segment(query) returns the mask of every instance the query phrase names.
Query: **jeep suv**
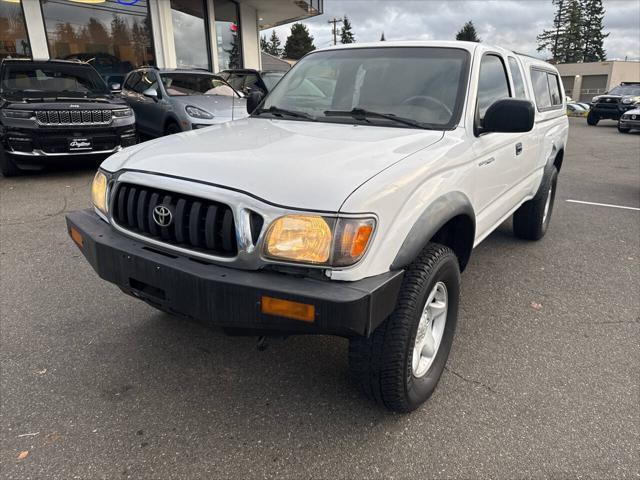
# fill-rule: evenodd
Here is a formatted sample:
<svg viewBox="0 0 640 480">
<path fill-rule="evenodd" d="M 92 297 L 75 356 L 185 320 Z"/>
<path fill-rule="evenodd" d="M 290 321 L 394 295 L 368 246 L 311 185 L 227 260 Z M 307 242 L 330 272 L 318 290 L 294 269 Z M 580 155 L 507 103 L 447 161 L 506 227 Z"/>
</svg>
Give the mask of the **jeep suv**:
<svg viewBox="0 0 640 480">
<path fill-rule="evenodd" d="M 236 335 L 334 334 L 349 338 L 350 373 L 366 395 L 393 411 L 407 412 L 416 408 L 431 395 L 443 371 L 453 340 L 459 306 L 460 274 L 468 264 L 472 249 L 511 216 L 516 236 L 530 240 L 542 239 L 549 225 L 569 130 L 563 89 L 555 66 L 499 48 L 471 42 L 385 42 L 344 46 L 315 51 L 302 58 L 263 100 L 259 91 L 248 96 L 249 118 L 162 138 L 113 155 L 97 170 L 92 187 L 93 208 L 66 215 L 68 232 L 99 276 L 162 311 L 219 326 Z M 310 74 L 322 77 L 328 88 L 312 94 L 301 87 Z"/>
<path fill-rule="evenodd" d="M 77 61 L 52 60 L 48 61 L 16 60 L 4 59 L 0 65 L 0 170 L 4 176 L 16 175 L 23 169 L 36 170 L 54 162 L 67 161 L 72 158 L 103 159 L 109 155 L 136 143 L 135 120 L 133 112 L 123 100 L 113 95 L 95 69 L 88 64 Z"/>
<path fill-rule="evenodd" d="M 592 102 L 592 106 L 588 114 L 587 119 L 588 124 L 594 126 L 602 119 L 619 120 L 626 111 L 640 107 L 640 82 L 623 82 L 605 94 L 593 97 Z"/>
</svg>

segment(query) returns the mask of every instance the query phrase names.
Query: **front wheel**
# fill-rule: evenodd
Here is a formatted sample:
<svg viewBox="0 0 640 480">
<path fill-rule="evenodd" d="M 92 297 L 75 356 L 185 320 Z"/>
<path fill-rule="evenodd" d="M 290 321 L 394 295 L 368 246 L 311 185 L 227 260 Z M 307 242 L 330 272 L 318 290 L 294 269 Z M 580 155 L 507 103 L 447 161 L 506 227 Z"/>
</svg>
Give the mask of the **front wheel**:
<svg viewBox="0 0 640 480">
<path fill-rule="evenodd" d="M 165 135 L 171 135 L 176 133 L 180 133 L 182 131 L 180 127 L 177 123 L 173 122 L 170 122 L 167 126 L 165 130 Z"/>
<path fill-rule="evenodd" d="M 588 115 L 587 116 L 587 121 L 588 125 L 592 126 L 596 126 L 598 123 L 600 119 L 593 111 L 589 111 Z"/>
<path fill-rule="evenodd" d="M 366 395 L 391 411 L 408 412 L 415 410 L 431 396 L 443 372 L 453 340 L 457 318 L 460 283 L 460 272 L 457 258 L 451 249 L 442 245 L 430 243 L 405 273 L 395 310 L 368 338 L 354 338 L 349 341 L 349 364 L 352 377 Z"/>
</svg>

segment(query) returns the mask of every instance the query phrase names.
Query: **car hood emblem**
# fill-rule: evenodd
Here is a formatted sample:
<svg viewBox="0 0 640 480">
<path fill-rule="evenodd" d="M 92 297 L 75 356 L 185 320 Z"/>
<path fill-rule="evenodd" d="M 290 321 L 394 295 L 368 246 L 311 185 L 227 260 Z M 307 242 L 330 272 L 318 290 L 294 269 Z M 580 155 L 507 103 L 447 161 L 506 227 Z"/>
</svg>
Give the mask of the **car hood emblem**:
<svg viewBox="0 0 640 480">
<path fill-rule="evenodd" d="M 162 227 L 167 227 L 172 223 L 173 217 L 172 213 L 170 209 L 163 205 L 158 205 L 153 210 L 153 219 L 156 224 Z"/>
</svg>

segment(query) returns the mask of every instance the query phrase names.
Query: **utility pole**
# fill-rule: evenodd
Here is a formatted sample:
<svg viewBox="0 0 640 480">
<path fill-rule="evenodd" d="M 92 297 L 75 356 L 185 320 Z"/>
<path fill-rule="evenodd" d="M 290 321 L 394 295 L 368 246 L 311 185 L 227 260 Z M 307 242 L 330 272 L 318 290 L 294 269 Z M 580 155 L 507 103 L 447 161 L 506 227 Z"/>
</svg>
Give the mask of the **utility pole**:
<svg viewBox="0 0 640 480">
<path fill-rule="evenodd" d="M 333 24 L 332 31 L 333 32 L 334 46 L 337 45 L 337 25 L 338 23 L 342 23 L 344 21 L 341 19 L 337 19 L 334 17 L 333 19 L 328 21 L 329 24 Z"/>
</svg>

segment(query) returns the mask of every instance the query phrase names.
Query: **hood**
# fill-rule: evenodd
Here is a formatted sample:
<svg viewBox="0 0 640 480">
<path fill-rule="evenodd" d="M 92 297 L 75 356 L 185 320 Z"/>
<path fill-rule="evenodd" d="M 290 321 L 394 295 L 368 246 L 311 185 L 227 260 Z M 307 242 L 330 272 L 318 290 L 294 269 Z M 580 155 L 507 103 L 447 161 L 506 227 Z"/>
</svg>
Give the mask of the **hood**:
<svg viewBox="0 0 640 480">
<path fill-rule="evenodd" d="M 107 159 L 103 164 L 104 169 L 112 172 L 122 169 L 146 171 L 197 180 L 243 191 L 274 204 L 308 210 L 338 211 L 346 198 L 357 188 L 384 169 L 406 157 L 439 141 L 444 136 L 444 132 L 415 129 L 252 118 L 169 136 L 127 149 Z"/>
<path fill-rule="evenodd" d="M 246 107 L 246 99 L 220 95 L 194 95 L 192 96 L 175 96 L 171 97 L 172 102 L 179 104 L 183 107 L 190 106 L 194 106 L 202 109 L 212 114 L 216 117 L 223 117 L 232 118 L 232 107 L 236 118 L 247 116 Z"/>
</svg>

